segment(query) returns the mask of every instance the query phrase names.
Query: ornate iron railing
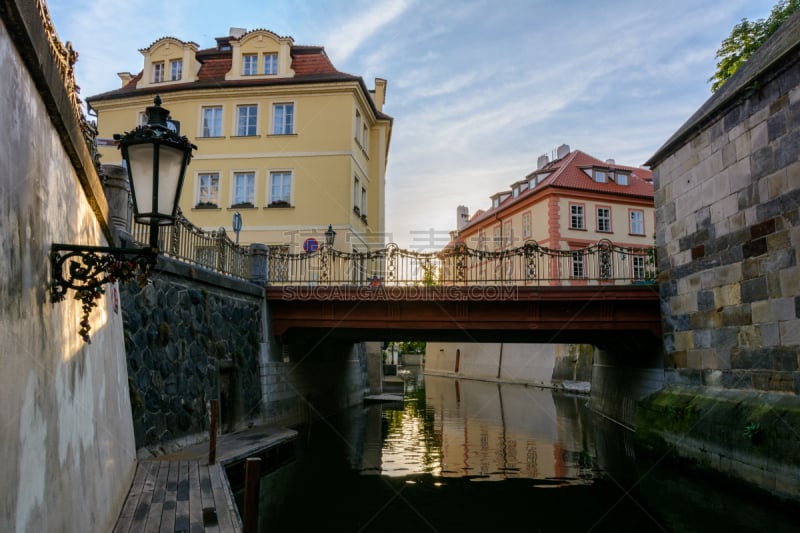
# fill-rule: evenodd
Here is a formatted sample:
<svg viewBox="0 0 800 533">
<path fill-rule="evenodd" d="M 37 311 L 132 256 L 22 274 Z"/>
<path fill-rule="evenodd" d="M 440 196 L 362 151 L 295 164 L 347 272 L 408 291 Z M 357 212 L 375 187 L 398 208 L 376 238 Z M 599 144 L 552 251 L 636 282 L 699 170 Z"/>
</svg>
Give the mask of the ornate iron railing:
<svg viewBox="0 0 800 533">
<path fill-rule="evenodd" d="M 196 226 L 179 213 L 176 218 L 174 226 L 163 226 L 159 228 L 159 249 L 163 254 L 175 259 L 238 278 L 251 279 L 250 256 L 247 248 L 236 245 L 227 235 L 223 227 L 215 231 L 207 232 Z M 149 242 L 149 225 L 141 224 L 134 222 L 132 231 L 134 240 L 141 243 Z"/>
<path fill-rule="evenodd" d="M 656 278 L 655 248 L 634 248 L 615 245 L 610 240 L 602 240 L 585 248 L 566 250 L 556 250 L 540 246 L 534 241 L 528 241 L 521 247 L 496 251 L 484 251 L 469 248 L 462 244 L 438 252 L 422 253 L 404 250 L 391 243 L 384 249 L 361 253 L 347 253 L 324 247 L 312 253 L 291 254 L 278 249 L 270 249 L 268 284 L 273 285 L 392 285 L 580 285 L 648 283 Z"/>
</svg>

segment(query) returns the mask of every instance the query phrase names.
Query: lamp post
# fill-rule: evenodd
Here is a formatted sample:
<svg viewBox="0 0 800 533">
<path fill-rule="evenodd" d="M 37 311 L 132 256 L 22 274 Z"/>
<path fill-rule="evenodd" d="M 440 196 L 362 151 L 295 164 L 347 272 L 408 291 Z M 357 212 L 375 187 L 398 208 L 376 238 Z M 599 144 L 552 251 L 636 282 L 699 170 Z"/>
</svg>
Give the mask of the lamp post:
<svg viewBox="0 0 800 533">
<path fill-rule="evenodd" d="M 108 282 L 131 280 L 135 275 L 140 286 L 146 285 L 157 258 L 159 225 L 173 225 L 186 169 L 195 146 L 168 127 L 169 111 L 161 107 L 161 99 L 156 95 L 153 106 L 147 107 L 147 123 L 121 135 L 115 134 L 129 177 L 133 199 L 134 216 L 137 221 L 150 226 L 148 246 L 139 248 L 104 247 L 54 243 L 51 247 L 51 301 L 56 302 L 64 300 L 68 289 L 76 291 L 75 298 L 82 301 L 83 313 L 79 334 L 86 343 L 90 342 L 89 314 L 105 291 L 103 285 Z"/>
<path fill-rule="evenodd" d="M 331 224 L 329 224 L 329 226 L 325 233 L 324 232 L 326 245 L 331 248 L 332 248 L 333 245 L 335 240 L 336 234 L 336 233 L 333 229 Z"/>
</svg>

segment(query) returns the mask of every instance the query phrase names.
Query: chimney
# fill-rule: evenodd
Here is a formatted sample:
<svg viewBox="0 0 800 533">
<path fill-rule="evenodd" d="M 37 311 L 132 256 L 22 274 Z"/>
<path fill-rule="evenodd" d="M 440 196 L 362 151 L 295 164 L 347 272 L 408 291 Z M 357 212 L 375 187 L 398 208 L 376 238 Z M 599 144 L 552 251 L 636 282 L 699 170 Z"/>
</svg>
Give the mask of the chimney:
<svg viewBox="0 0 800 533">
<path fill-rule="evenodd" d="M 570 153 L 570 149 L 569 145 L 563 144 L 557 148 L 557 158 L 560 159 L 564 157 Z"/>
<path fill-rule="evenodd" d="M 548 164 L 549 163 L 549 159 L 547 155 L 546 154 L 538 157 L 537 162 L 537 170 L 542 168 Z"/>
<path fill-rule="evenodd" d="M 615 159 L 611 158 L 608 159 L 607 158 L 605 162 L 610 165 L 614 165 L 615 163 Z"/>
<path fill-rule="evenodd" d="M 469 220 L 469 210 L 467 206 L 459 205 L 457 208 L 457 224 L 456 226 L 459 231 L 466 226 Z"/>
<path fill-rule="evenodd" d="M 121 81 L 122 85 L 122 87 L 124 87 L 130 82 L 133 77 L 133 75 L 129 72 L 119 72 L 117 74 Z"/>
<path fill-rule="evenodd" d="M 247 31 L 246 28 L 230 27 L 229 32 L 229 36 L 233 37 L 237 39 L 242 37 Z"/>
</svg>

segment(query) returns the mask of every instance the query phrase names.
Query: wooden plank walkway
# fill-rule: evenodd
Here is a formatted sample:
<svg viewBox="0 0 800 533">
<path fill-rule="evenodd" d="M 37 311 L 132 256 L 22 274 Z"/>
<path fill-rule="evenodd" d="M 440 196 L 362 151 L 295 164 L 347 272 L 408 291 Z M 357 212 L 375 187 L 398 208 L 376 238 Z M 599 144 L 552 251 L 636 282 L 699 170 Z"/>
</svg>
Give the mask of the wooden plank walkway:
<svg viewBox="0 0 800 533">
<path fill-rule="evenodd" d="M 130 490 L 114 529 L 114 533 L 193 533 L 210 532 L 221 533 L 240 532 L 242 528 L 241 519 L 235 504 L 225 467 L 242 461 L 248 457 L 262 455 L 273 449 L 292 442 L 297 434 L 294 430 L 259 427 L 240 432 L 219 436 L 217 444 L 217 463 L 208 465 L 208 442 L 186 448 L 176 453 L 139 462 Z"/>
</svg>

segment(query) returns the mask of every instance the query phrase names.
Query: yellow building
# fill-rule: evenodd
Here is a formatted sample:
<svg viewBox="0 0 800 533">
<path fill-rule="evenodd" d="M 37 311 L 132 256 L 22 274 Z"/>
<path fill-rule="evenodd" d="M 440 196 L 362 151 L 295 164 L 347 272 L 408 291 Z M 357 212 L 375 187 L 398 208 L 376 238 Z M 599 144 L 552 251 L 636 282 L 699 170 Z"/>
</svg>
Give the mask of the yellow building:
<svg viewBox="0 0 800 533">
<path fill-rule="evenodd" d="M 368 89 L 361 77 L 337 71 L 321 46 L 297 46 L 291 37 L 281 37 L 270 31 L 231 28 L 228 36 L 217 38 L 215 48 L 199 49 L 197 44 L 165 36 L 140 51 L 144 60 L 140 74 L 120 73 L 122 88 L 86 98 L 98 118 L 100 153 L 104 164 L 121 164 L 120 154 L 111 141 L 113 134 L 124 132 L 143 122 L 143 112 L 158 93 L 180 129 L 198 148 L 187 172 L 180 203 L 184 215 L 194 224 L 210 231 L 223 227 L 231 231 L 234 211 L 243 218 L 239 242 L 288 245 L 291 252 L 300 252 L 308 238 L 322 243 L 329 223 L 337 233 L 335 249 L 357 252 L 384 245 L 385 177 L 393 118 L 383 113 L 387 81 L 376 78 L 373 90 Z"/>
</svg>

